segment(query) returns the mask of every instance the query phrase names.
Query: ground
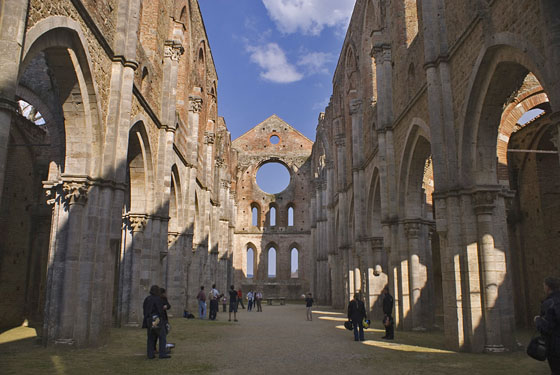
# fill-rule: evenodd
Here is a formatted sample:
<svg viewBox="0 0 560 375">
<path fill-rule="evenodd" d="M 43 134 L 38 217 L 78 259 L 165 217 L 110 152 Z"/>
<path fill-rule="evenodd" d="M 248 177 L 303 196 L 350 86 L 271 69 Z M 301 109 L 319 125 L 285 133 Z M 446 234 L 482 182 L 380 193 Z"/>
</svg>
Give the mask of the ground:
<svg viewBox="0 0 560 375">
<path fill-rule="evenodd" d="M 145 353 L 145 331 L 141 329 L 113 329 L 108 345 L 95 349 L 73 350 L 61 348 L 44 348 L 38 344 L 32 329 L 23 327 L 0 334 L 0 374 L 58 374 L 62 375 L 117 374 L 292 374 L 415 374 L 466 374 L 470 375 L 489 374 L 548 374 L 547 363 L 534 361 L 522 351 L 504 354 L 471 354 L 450 352 L 443 349 L 441 332 L 396 332 L 395 342 L 386 342 L 380 338 L 384 333 L 379 325 L 367 330 L 365 343 L 354 342 L 352 333 L 343 329 L 345 314 L 322 307 L 315 308 L 313 322 L 305 320 L 305 307 L 300 304 L 288 304 L 284 306 L 263 306 L 263 313 L 241 311 L 238 315 L 239 322 L 227 322 L 227 314 L 220 312 L 215 322 L 177 318 L 171 320 L 172 328 L 168 341 L 177 344 L 169 360 L 147 360 Z M 523 335 L 522 344 L 526 343 L 529 335 Z"/>
</svg>

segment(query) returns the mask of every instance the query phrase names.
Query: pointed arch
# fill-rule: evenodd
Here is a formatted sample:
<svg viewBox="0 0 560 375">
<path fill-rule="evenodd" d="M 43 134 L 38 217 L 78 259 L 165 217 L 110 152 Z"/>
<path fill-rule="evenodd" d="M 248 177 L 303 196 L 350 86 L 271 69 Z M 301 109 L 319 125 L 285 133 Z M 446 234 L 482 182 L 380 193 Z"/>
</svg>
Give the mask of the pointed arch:
<svg viewBox="0 0 560 375">
<path fill-rule="evenodd" d="M 26 33 L 26 40 L 23 50 L 23 61 L 20 67 L 18 81 L 21 80 L 30 64 L 37 59 L 44 59 L 52 78 L 57 84 L 57 97 L 64 119 L 63 129 L 65 142 L 65 150 L 64 173 L 68 174 L 97 176 L 101 175 L 102 133 L 99 113 L 101 113 L 96 87 L 91 71 L 92 61 L 87 49 L 87 42 L 78 23 L 68 18 L 60 16 L 54 16 L 39 22 Z"/>
</svg>

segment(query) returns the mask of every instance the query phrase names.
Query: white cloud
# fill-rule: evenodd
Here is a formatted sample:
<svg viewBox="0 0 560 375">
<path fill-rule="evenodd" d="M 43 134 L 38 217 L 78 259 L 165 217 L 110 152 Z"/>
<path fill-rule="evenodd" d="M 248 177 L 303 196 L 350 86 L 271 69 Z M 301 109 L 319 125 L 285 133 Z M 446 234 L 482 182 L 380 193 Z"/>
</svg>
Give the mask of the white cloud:
<svg viewBox="0 0 560 375">
<path fill-rule="evenodd" d="M 309 74 L 314 74 L 318 73 L 325 74 L 331 74 L 327 68 L 326 65 L 331 62 L 334 61 L 335 57 L 333 53 L 315 52 L 310 52 L 300 57 L 297 65 L 304 67 Z"/>
<path fill-rule="evenodd" d="M 347 28 L 355 2 L 355 0 L 262 0 L 270 16 L 277 26 L 279 30 L 285 33 L 294 33 L 300 30 L 305 34 L 315 35 L 319 35 L 324 27 L 339 27 L 345 29 Z"/>
<path fill-rule="evenodd" d="M 260 66 L 263 70 L 260 75 L 263 79 L 277 83 L 291 83 L 301 80 L 303 76 L 293 65 L 289 63 L 283 50 L 275 43 L 269 43 L 263 46 L 255 47 L 251 46 L 247 47 L 247 50 L 250 54 L 250 60 Z"/>
</svg>

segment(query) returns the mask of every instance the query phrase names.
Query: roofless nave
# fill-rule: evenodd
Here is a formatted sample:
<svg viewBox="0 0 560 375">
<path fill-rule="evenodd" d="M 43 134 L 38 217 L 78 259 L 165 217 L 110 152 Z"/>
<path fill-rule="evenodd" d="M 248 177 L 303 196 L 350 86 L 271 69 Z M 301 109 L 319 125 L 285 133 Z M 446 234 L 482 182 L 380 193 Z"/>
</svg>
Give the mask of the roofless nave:
<svg viewBox="0 0 560 375">
<path fill-rule="evenodd" d="M 396 319 L 399 329 L 429 329 L 442 324 L 449 348 L 471 351 L 498 351 L 513 347 L 515 326 L 527 326 L 538 308 L 542 278 L 559 273 L 560 217 L 558 135 L 560 100 L 560 10 L 554 1 L 495 0 L 467 2 L 459 0 L 357 0 L 334 77 L 332 99 L 319 120 L 315 144 L 277 117 L 272 116 L 233 143 L 217 107 L 217 78 L 197 0 L 2 0 L 0 32 L 3 53 L 0 57 L 0 200 L 0 310 L 2 329 L 20 325 L 25 318 L 40 331 L 45 344 L 66 343 L 84 346 L 101 344 L 110 326 L 139 325 L 141 302 L 152 282 L 166 286 L 175 315 L 193 307 L 197 287 L 215 282 L 222 291 L 231 283 L 248 288 L 258 285 L 268 293 L 294 297 L 310 289 L 321 303 L 343 308 L 351 293 L 361 289 L 374 316 L 379 313 L 379 292 L 387 283 L 395 296 Z M 254 174 L 267 161 L 278 161 L 290 168 L 291 184 L 279 195 L 264 194 L 255 184 Z M 273 275 L 267 269 L 269 256 L 278 259 Z M 526 123 L 524 114 L 531 111 L 540 115 Z M 297 259 L 298 273 L 291 268 L 294 253 Z"/>
</svg>

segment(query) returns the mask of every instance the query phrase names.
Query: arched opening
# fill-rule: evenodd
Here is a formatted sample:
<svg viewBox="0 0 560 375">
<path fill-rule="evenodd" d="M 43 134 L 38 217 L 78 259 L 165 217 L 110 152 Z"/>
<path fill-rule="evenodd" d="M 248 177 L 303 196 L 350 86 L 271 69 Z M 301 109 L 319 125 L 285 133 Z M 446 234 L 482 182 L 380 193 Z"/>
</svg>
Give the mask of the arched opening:
<svg viewBox="0 0 560 375">
<path fill-rule="evenodd" d="M 255 227 L 260 227 L 260 208 L 258 204 L 254 203 L 251 206 L 251 219 L 252 217 L 251 225 Z"/>
<path fill-rule="evenodd" d="M 288 205 L 288 226 L 290 227 L 294 226 L 294 208 L 291 204 L 289 207 Z"/>
<path fill-rule="evenodd" d="M 483 311 L 487 340 L 494 340 L 504 345 L 513 345 L 514 317 L 520 325 L 532 326 L 532 317 L 538 314 L 539 301 L 543 296 L 536 291 L 542 290 L 542 281 L 547 276 L 560 274 L 556 266 L 560 261 L 560 253 L 556 250 L 560 234 L 548 223 L 557 223 L 560 200 L 557 194 L 548 194 L 554 190 L 549 179 L 557 181 L 560 176 L 558 161 L 558 147 L 552 143 L 550 130 L 555 126 L 550 123 L 547 100 L 537 100 L 539 91 L 543 92 L 547 82 L 541 83 L 542 76 L 535 61 L 543 61 L 535 52 L 530 55 L 508 46 L 501 45 L 489 48 L 479 62 L 480 68 L 473 78 L 472 91 L 465 111 L 474 114 L 464 119 L 461 157 L 461 177 L 474 185 L 475 192 L 472 197 L 473 214 L 477 221 L 476 231 L 469 240 L 478 246 L 478 256 L 481 270 L 480 288 L 484 293 L 481 298 L 484 304 Z M 523 114 L 536 106 L 546 111 L 537 118 L 524 124 L 519 123 Z"/>
<path fill-rule="evenodd" d="M 275 206 L 271 204 L 269 210 L 269 225 L 272 227 L 276 226 L 276 208 Z"/>
<path fill-rule="evenodd" d="M 274 247 L 270 247 L 268 251 L 268 278 L 276 278 L 277 263 L 276 262 L 276 250 Z"/>
<path fill-rule="evenodd" d="M 101 153 L 96 97 L 87 54 L 80 37 L 70 21 L 66 26 L 48 30 L 41 34 L 36 31 L 49 28 L 45 20 L 37 23 L 33 33 L 26 35 L 26 47 L 18 75 L 19 79 L 16 93 L 17 109 L 12 116 L 12 124 L 2 124 L 10 127 L 3 194 L 0 204 L 0 331 L 22 325 L 25 320 L 47 341 L 55 338 L 58 333 L 49 324 L 46 331 L 42 331 L 46 303 L 52 299 L 48 282 L 65 283 L 66 291 L 75 293 L 79 287 L 80 272 L 70 272 L 63 266 L 73 260 L 67 257 L 68 238 L 77 232 L 69 233 L 69 219 L 82 220 L 80 215 L 71 216 L 69 206 L 73 186 L 77 186 L 76 200 L 84 196 L 79 194 L 87 189 L 84 184 L 69 185 L 74 176 L 97 176 L 98 157 Z M 75 313 L 77 308 L 64 298 L 69 295 L 61 292 L 60 304 L 47 311 L 50 321 L 59 324 L 61 320 L 61 309 Z M 92 247 L 77 238 L 72 238 L 78 240 L 72 251 L 87 258 Z"/>
<path fill-rule="evenodd" d="M 299 252 L 297 248 L 292 248 L 291 252 L 290 271 L 291 269 L 290 276 L 292 278 L 298 278 L 299 276 Z"/>
<path fill-rule="evenodd" d="M 254 266 L 255 262 L 255 252 L 254 248 L 250 245 L 247 246 L 246 261 L 246 277 L 249 278 L 254 278 L 255 274 L 255 270 Z"/>
<path fill-rule="evenodd" d="M 141 322 L 137 304 L 143 292 L 140 282 L 141 262 L 152 262 L 155 255 L 147 256 L 143 250 L 143 231 L 148 222 L 148 215 L 151 211 L 152 205 L 152 183 L 153 179 L 151 151 L 147 133 L 143 122 L 138 122 L 130 129 L 127 156 L 126 180 L 128 188 L 125 195 L 125 203 L 123 209 L 123 217 L 125 221 L 123 228 L 121 250 L 119 262 L 120 266 L 119 275 L 119 308 L 117 314 L 114 318 L 117 325 L 129 325 Z M 160 263 L 159 254 L 157 254 L 157 263 Z"/>
</svg>

